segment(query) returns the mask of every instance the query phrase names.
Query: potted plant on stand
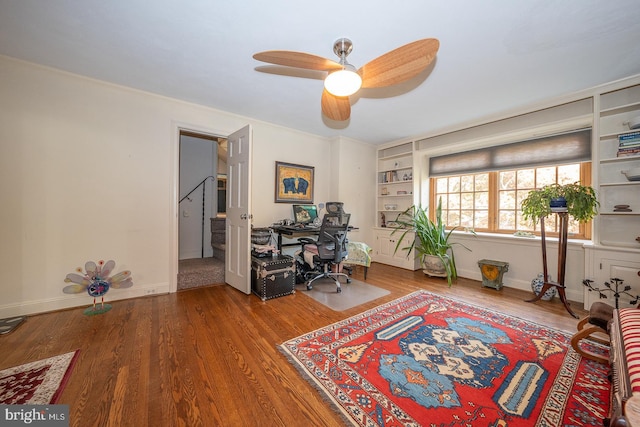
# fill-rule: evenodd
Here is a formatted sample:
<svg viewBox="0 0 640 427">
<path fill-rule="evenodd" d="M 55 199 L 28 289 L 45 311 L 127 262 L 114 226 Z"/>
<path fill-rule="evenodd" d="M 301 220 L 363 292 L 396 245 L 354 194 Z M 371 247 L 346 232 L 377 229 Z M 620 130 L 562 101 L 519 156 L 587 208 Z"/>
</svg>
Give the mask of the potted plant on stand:
<svg viewBox="0 0 640 427">
<path fill-rule="evenodd" d="M 439 201 L 436 211 L 435 222 L 428 217 L 428 209 L 415 206 L 412 206 L 398 215 L 396 222 L 399 228 L 393 231 L 392 235 L 398 232 L 402 233 L 396 245 L 394 253 L 398 251 L 407 233 L 414 232 L 415 236 L 410 245 L 401 249 L 407 251 L 408 257 L 414 249 L 416 254 L 420 258 L 424 273 L 430 276 L 441 277 L 446 277 L 449 287 L 457 277 L 457 272 L 454 253 L 452 249 L 454 244 L 458 244 L 468 250 L 470 249 L 460 243 L 450 243 L 449 239 L 455 227 L 448 231 L 442 219 L 441 201 Z"/>
<path fill-rule="evenodd" d="M 543 218 L 548 216 L 555 211 L 564 211 L 566 207 L 566 212 L 578 222 L 586 222 L 592 219 L 596 215 L 599 204 L 597 200 L 595 190 L 589 186 L 584 186 L 577 182 L 569 184 L 551 184 L 541 188 L 530 191 L 528 195 L 522 202 L 523 219 L 536 223 Z"/>
<path fill-rule="evenodd" d="M 549 289 L 556 289 L 560 298 L 566 309 L 573 317 L 577 317 L 570 308 L 566 298 L 564 280 L 565 282 L 567 242 L 568 216 L 572 217 L 579 222 L 586 222 L 592 219 L 596 214 L 599 206 L 594 188 L 576 183 L 567 184 L 552 184 L 539 189 L 532 190 L 522 202 L 521 206 L 524 219 L 536 223 L 540 220 L 540 227 L 542 246 L 543 274 L 543 284 L 536 297 L 528 301 L 530 302 L 537 301 L 543 297 Z M 558 270 L 557 281 L 552 281 L 548 274 L 546 248 L 545 225 L 545 218 L 553 213 L 557 213 L 560 220 L 558 248 Z"/>
</svg>

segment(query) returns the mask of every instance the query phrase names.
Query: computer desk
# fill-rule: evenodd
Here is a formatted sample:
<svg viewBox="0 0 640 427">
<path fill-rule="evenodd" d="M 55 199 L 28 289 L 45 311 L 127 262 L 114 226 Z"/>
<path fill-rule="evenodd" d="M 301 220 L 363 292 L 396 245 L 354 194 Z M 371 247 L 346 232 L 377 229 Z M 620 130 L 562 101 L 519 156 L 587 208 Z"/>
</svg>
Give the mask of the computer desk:
<svg viewBox="0 0 640 427">
<path fill-rule="evenodd" d="M 295 238 L 309 236 L 318 236 L 320 231 L 321 226 L 307 226 L 303 227 L 292 225 L 287 226 L 285 225 L 273 225 L 270 227 L 277 235 L 277 248 L 281 253 L 283 246 L 299 246 L 299 243 L 293 243 L 283 244 L 282 241 L 283 235 L 289 238 Z M 347 231 L 357 230 L 358 227 L 349 226 Z"/>
<path fill-rule="evenodd" d="M 300 243 L 296 243 L 282 244 L 282 238 L 283 235 L 289 238 L 293 238 L 309 236 L 318 236 L 320 231 L 320 227 L 305 227 L 278 225 L 274 225 L 270 227 L 278 235 L 277 248 L 281 254 L 283 246 L 300 246 Z M 362 265 L 364 268 L 364 278 L 366 281 L 368 268 L 370 264 L 371 260 L 370 254 L 371 248 L 364 243 L 358 242 L 349 242 L 349 247 L 353 246 L 353 254 L 357 254 L 350 262 L 345 261 L 343 268 L 352 274 L 354 265 Z M 358 230 L 358 227 L 349 226 L 347 231 Z"/>
</svg>

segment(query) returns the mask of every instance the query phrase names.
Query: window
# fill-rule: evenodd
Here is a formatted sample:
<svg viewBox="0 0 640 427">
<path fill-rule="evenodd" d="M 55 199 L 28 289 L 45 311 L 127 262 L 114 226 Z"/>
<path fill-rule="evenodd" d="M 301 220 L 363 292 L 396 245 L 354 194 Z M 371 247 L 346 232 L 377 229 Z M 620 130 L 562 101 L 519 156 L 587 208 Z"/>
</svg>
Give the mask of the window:
<svg viewBox="0 0 640 427">
<path fill-rule="evenodd" d="M 533 225 L 528 221 L 523 221 L 520 204 L 530 190 L 554 183 L 565 184 L 579 181 L 584 185 L 590 185 L 590 162 L 535 167 L 434 177 L 430 178 L 431 192 L 430 209 L 432 217 L 440 199 L 442 204 L 442 215 L 448 227 L 470 228 L 479 231 L 503 233 L 513 233 L 517 231 L 539 232 L 539 224 Z M 590 227 L 570 219 L 569 226 L 569 236 L 573 238 L 589 238 Z M 545 229 L 549 235 L 558 233 L 557 215 L 552 215 L 545 220 Z"/>
<path fill-rule="evenodd" d="M 522 219 L 521 202 L 531 190 L 553 183 L 563 184 L 577 182 L 590 186 L 591 166 L 591 128 L 585 128 L 537 138 L 429 158 L 430 190 L 430 213 L 433 218 L 438 201 L 442 201 L 443 218 L 449 227 L 471 228 L 477 231 L 512 233 L 519 231 L 539 232 L 539 224 L 534 225 Z M 570 219 L 568 232 L 572 238 L 589 238 L 590 227 Z M 558 234 L 557 215 L 552 215 L 545 219 L 545 230 L 550 234 Z"/>
</svg>

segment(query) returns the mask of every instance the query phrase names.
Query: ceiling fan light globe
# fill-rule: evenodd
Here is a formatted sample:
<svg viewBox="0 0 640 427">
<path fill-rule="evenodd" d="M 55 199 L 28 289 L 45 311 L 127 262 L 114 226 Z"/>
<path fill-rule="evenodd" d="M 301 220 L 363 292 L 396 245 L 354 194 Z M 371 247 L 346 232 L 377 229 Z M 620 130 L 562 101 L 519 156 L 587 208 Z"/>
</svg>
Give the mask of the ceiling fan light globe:
<svg viewBox="0 0 640 427">
<path fill-rule="evenodd" d="M 330 93 L 335 96 L 343 97 L 352 95 L 359 90 L 362 84 L 362 80 L 359 74 L 348 69 L 343 69 L 330 73 L 326 78 L 324 82 L 325 89 Z"/>
</svg>

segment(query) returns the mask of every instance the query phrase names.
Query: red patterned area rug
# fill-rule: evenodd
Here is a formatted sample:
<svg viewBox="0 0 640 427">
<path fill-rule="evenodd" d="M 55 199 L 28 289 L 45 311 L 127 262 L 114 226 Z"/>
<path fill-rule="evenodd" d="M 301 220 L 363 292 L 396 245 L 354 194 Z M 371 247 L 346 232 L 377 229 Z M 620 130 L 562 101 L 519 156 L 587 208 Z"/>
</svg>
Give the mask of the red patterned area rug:
<svg viewBox="0 0 640 427">
<path fill-rule="evenodd" d="M 10 368 L 0 371 L 0 404 L 12 405 L 19 404 L 34 404 L 38 405 L 55 404 L 65 385 L 70 375 L 79 351 L 76 351 Z"/>
<path fill-rule="evenodd" d="M 583 358 L 570 347 L 571 334 L 427 292 L 420 291 L 339 322 L 285 342 L 280 348 L 307 378 L 311 380 L 354 426 L 600 426 L 608 411 L 609 380 L 607 366 Z M 594 344 L 590 350 L 606 354 L 607 348 Z"/>
</svg>

